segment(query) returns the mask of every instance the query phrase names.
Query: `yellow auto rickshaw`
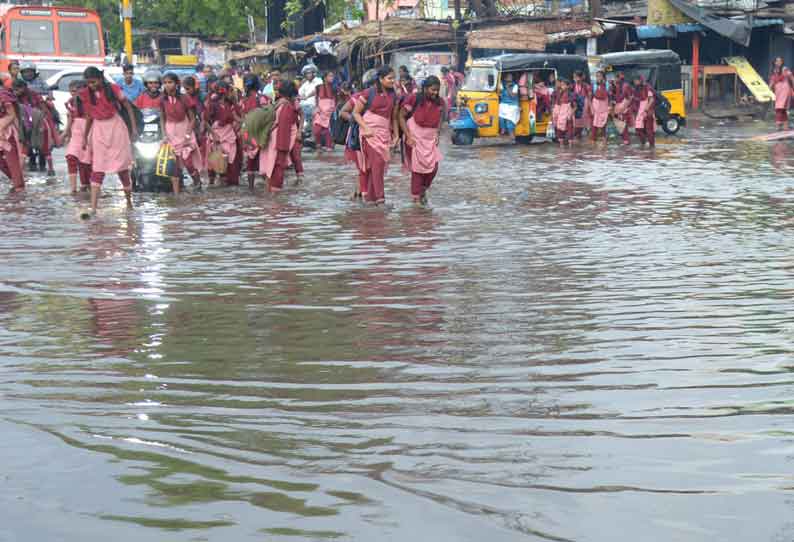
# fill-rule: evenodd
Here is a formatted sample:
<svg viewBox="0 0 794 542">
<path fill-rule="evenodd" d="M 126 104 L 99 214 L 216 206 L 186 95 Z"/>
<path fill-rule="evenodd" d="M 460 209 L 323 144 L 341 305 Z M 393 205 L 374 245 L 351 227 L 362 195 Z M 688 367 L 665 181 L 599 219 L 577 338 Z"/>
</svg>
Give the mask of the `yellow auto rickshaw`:
<svg viewBox="0 0 794 542">
<path fill-rule="evenodd" d="M 679 55 L 670 50 L 646 50 L 609 53 L 594 57 L 591 80 L 595 78 L 595 71 L 604 70 L 608 81 L 613 81 L 619 71 L 625 74 L 625 80 L 630 83 L 635 76 L 640 75 L 655 88 L 657 92 L 663 99 L 658 101 L 655 108 L 655 113 L 657 121 L 665 132 L 671 135 L 677 133 L 682 125 L 686 125 L 686 114 L 684 94 L 681 76 L 681 61 Z"/>
<path fill-rule="evenodd" d="M 528 143 L 537 135 L 544 137 L 551 116 L 550 95 L 545 93 L 560 79 L 572 79 L 574 72 L 588 73 L 588 62 L 585 56 L 544 53 L 523 53 L 519 54 L 506 54 L 474 61 L 467 73 L 465 81 L 457 96 L 457 117 L 450 122 L 453 145 L 471 145 L 475 137 L 485 138 L 499 136 L 499 121 L 500 83 L 504 74 L 511 73 L 519 88 L 519 118 L 515 128 L 515 140 L 519 143 Z"/>
</svg>

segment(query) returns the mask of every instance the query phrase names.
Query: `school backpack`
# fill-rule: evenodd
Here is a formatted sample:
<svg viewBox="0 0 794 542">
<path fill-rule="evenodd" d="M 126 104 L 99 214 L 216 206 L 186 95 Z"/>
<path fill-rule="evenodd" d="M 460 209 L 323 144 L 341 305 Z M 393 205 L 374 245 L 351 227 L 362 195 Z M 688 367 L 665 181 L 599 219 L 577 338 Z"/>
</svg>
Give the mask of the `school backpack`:
<svg viewBox="0 0 794 542">
<path fill-rule="evenodd" d="M 351 127 L 349 131 L 349 136 L 346 142 L 347 148 L 351 150 L 357 151 L 361 150 L 360 139 L 360 126 L 354 119 L 351 123 Z M 369 108 L 374 100 L 376 91 L 372 86 L 369 90 L 367 100 L 364 108 L 361 113 L 362 116 Z"/>
<path fill-rule="evenodd" d="M 331 133 L 334 144 L 346 145 L 348 133 L 350 126 L 350 121 L 344 120 L 340 114 L 342 107 L 341 107 L 333 113 L 331 120 Z"/>
<path fill-rule="evenodd" d="M 580 119 L 583 115 L 585 103 L 585 96 L 579 94 L 575 94 L 575 101 L 576 107 L 575 114 L 575 118 Z"/>
<path fill-rule="evenodd" d="M 274 104 L 269 104 L 253 110 L 244 116 L 240 132 L 244 144 L 258 147 L 261 149 L 267 148 L 276 119 L 277 115 L 277 106 Z"/>
<path fill-rule="evenodd" d="M 361 150 L 360 141 L 360 128 L 357 122 L 353 121 L 351 121 L 351 127 L 346 144 L 348 149 L 356 151 Z M 364 108 L 361 112 L 362 117 L 371 106 L 376 94 L 376 90 L 374 86 L 369 89 L 366 103 Z M 392 90 L 392 95 L 395 95 Z"/>
</svg>

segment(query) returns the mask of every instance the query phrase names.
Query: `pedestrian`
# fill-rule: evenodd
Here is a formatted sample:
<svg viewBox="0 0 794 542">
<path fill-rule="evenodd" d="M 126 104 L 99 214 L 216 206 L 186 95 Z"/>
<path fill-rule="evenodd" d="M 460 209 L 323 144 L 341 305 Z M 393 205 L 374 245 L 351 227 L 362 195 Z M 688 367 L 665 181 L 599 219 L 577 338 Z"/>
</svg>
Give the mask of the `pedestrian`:
<svg viewBox="0 0 794 542">
<path fill-rule="evenodd" d="M 520 119 L 519 98 L 519 87 L 514 81 L 513 74 L 508 72 L 503 74 L 500 84 L 499 123 L 500 135 L 512 136 L 515 130 L 516 125 Z"/>
<path fill-rule="evenodd" d="M 0 169 L 9 179 L 11 183 L 11 193 L 25 190 L 25 183 L 21 160 L 22 154 L 22 148 L 19 133 L 19 108 L 17 96 L 11 91 L 7 89 L 0 89 Z"/>
<path fill-rule="evenodd" d="M 346 161 L 354 164 L 358 172 L 358 177 L 351 200 L 354 201 L 360 200 L 362 192 L 366 192 L 367 178 L 363 153 L 360 149 L 353 149 L 350 144 L 352 133 L 352 125 L 355 121 L 353 117 L 353 111 L 361 93 L 357 93 L 351 95 L 340 111 L 339 116 L 350 124 L 348 131 L 344 152 L 344 156 Z"/>
<path fill-rule="evenodd" d="M 399 66 L 399 80 L 397 90 L 398 95 L 402 97 L 411 95 L 416 92 L 416 84 L 406 65 Z"/>
<path fill-rule="evenodd" d="M 603 134 L 604 142 L 608 141 L 606 126 L 609 118 L 610 106 L 610 96 L 607 85 L 604 71 L 598 71 L 596 74 L 596 81 L 594 85 L 594 91 L 592 94 L 591 106 L 592 116 L 592 141 L 596 143 L 599 133 Z"/>
<path fill-rule="evenodd" d="M 297 114 L 296 125 L 297 129 L 296 136 L 296 143 L 292 148 L 290 154 L 290 158 L 296 174 L 296 185 L 300 185 L 304 179 L 304 169 L 302 159 L 303 137 L 303 129 L 306 123 L 303 109 L 301 105 L 301 100 L 297 93 L 299 87 L 295 84 L 296 93 L 293 99 L 293 106 Z M 277 90 L 275 95 L 279 96 L 279 90 Z"/>
<path fill-rule="evenodd" d="M 313 124 L 313 118 L 316 102 L 316 94 L 317 88 L 323 85 L 323 81 L 316 76 L 317 70 L 313 64 L 308 64 L 302 69 L 301 73 L 303 80 L 299 87 L 299 95 L 304 118 L 310 126 Z"/>
<path fill-rule="evenodd" d="M 83 106 L 87 118 L 86 131 L 83 147 L 92 149 L 91 202 L 92 213 L 96 213 L 99 195 L 104 178 L 108 173 L 117 173 L 123 186 L 128 207 L 132 208 L 130 169 L 133 163 L 130 138 L 130 132 L 137 133 L 138 129 L 132 108 L 119 86 L 105 81 L 104 74 L 97 67 L 88 67 L 83 74 L 87 85 L 78 94 Z M 124 108 L 131 123 L 129 130 L 119 112 L 119 106 Z"/>
<path fill-rule="evenodd" d="M 245 96 L 241 104 L 241 116 L 244 116 L 252 111 L 270 104 L 270 99 L 260 93 L 261 87 L 261 83 L 258 76 L 254 74 L 247 74 L 244 79 Z M 246 159 L 246 168 L 248 179 L 249 188 L 253 190 L 255 182 L 255 176 L 259 169 L 259 162 L 260 148 L 256 145 L 243 145 L 243 153 Z"/>
<path fill-rule="evenodd" d="M 399 142 L 397 99 L 394 89 L 395 83 L 394 70 L 388 66 L 383 66 L 377 72 L 377 81 L 363 96 L 359 96 L 353 115 L 354 119 L 360 128 L 360 140 L 365 162 L 364 166 L 367 174 L 366 190 L 362 192 L 362 198 L 376 205 L 385 204 L 385 192 L 384 183 L 392 148 Z"/>
<path fill-rule="evenodd" d="M 655 137 L 656 121 L 654 113 L 655 97 L 654 89 L 647 83 L 642 75 L 637 74 L 634 78 L 634 98 L 632 107 L 635 117 L 635 130 L 640 140 L 640 145 L 644 147 L 646 140 L 650 147 L 655 147 Z"/>
<path fill-rule="evenodd" d="M 567 79 L 560 79 L 558 82 L 558 90 L 555 94 L 554 98 L 555 104 L 552 111 L 552 119 L 554 123 L 556 136 L 561 147 L 566 144 L 571 145 L 574 134 L 574 123 L 576 104 L 576 97 Z"/>
<path fill-rule="evenodd" d="M 181 94 L 179 88 L 180 83 L 177 75 L 169 72 L 164 77 L 164 90 L 161 102 L 161 122 L 166 141 L 173 148 L 178 167 L 175 176 L 171 178 L 174 194 L 178 195 L 181 191 L 182 175 L 182 169 L 186 170 L 192 179 L 194 188 L 201 188 L 201 179 L 202 159 L 195 133 L 196 118 L 192 106 L 192 101 L 185 99 Z"/>
<path fill-rule="evenodd" d="M 454 105 L 457 94 L 457 79 L 454 73 L 448 67 L 444 66 L 441 69 L 442 76 L 441 78 L 443 94 L 442 98 L 445 98 L 447 102 L 447 111 L 449 111 Z"/>
<path fill-rule="evenodd" d="M 794 91 L 794 77 L 789 69 L 784 66 L 784 62 L 782 57 L 777 57 L 774 61 L 772 67 L 769 80 L 769 86 L 775 95 L 775 121 L 778 130 L 783 130 L 788 123 L 788 110 L 791 103 L 791 98 Z"/>
<path fill-rule="evenodd" d="M 318 149 L 325 148 L 329 150 L 333 150 L 334 144 L 331 134 L 331 118 L 336 109 L 336 98 L 333 83 L 335 75 L 333 71 L 328 71 L 323 78 L 323 85 L 317 88 L 316 93 L 316 104 L 312 127 L 314 140 Z"/>
<path fill-rule="evenodd" d="M 71 97 L 66 103 L 66 108 L 68 117 L 65 132 L 65 142 L 66 148 L 65 153 L 71 192 L 74 194 L 78 192 L 77 179 L 79 174 L 80 191 L 88 191 L 90 187 L 90 182 L 92 170 L 92 145 L 83 146 L 86 136 L 87 118 L 85 108 L 79 96 L 79 92 L 87 85 L 84 80 L 72 80 L 69 85 Z"/>
<path fill-rule="evenodd" d="M 584 131 L 592 129 L 592 114 L 591 110 L 592 88 L 587 78 L 581 70 L 574 71 L 574 80 L 573 91 L 576 97 L 577 103 L 577 109 L 574 121 L 574 137 L 579 138 L 583 135 Z"/>
<path fill-rule="evenodd" d="M 205 107 L 205 120 L 209 128 L 209 139 L 211 148 L 220 150 L 226 159 L 227 165 L 225 181 L 226 185 L 238 185 L 239 181 L 242 162 L 242 149 L 239 143 L 237 131 L 241 120 L 239 108 L 234 96 L 233 90 L 226 81 L 219 81 L 216 86 L 214 94 L 210 96 L 208 103 Z M 214 185 L 216 176 L 216 171 L 209 171 L 209 184 Z"/>
<path fill-rule="evenodd" d="M 2 82 L 6 89 L 11 89 L 13 82 L 19 78 L 20 66 L 19 61 L 13 60 L 9 62 L 8 73 L 9 77 Z"/>
<path fill-rule="evenodd" d="M 204 120 L 204 103 L 201 97 L 199 84 L 194 77 L 189 76 L 182 79 L 182 84 L 184 91 L 183 99 L 192 111 L 196 121 L 194 126 L 194 130 L 201 157 L 201 172 L 206 170 L 207 147 L 206 142 L 206 126 Z"/>
<path fill-rule="evenodd" d="M 130 64 L 126 64 L 123 68 L 123 76 L 117 79 L 116 82 L 120 87 L 130 103 L 134 103 L 137 99 L 145 90 L 143 82 L 134 75 L 134 67 Z"/>
<path fill-rule="evenodd" d="M 161 106 L 162 92 L 161 93 L 162 81 L 162 75 L 160 71 L 152 69 L 146 71 L 144 75 L 145 91 L 137 97 L 134 103 L 138 109 L 143 110 L 150 109 L 159 110 Z"/>
<path fill-rule="evenodd" d="M 621 136 L 623 145 L 630 145 L 629 129 L 634 123 L 634 119 L 632 107 L 634 92 L 631 86 L 625 80 L 624 72 L 618 72 L 611 88 L 613 105 L 613 122 L 618 132 Z"/>
<path fill-rule="evenodd" d="M 270 73 L 268 83 L 264 89 L 263 94 L 267 97 L 273 102 L 276 100 L 275 92 L 279 83 L 281 79 L 281 71 L 277 68 L 273 68 Z"/>
<path fill-rule="evenodd" d="M 298 110 L 295 106 L 295 99 L 298 93 L 293 82 L 289 81 L 281 81 L 278 86 L 278 95 L 276 103 L 276 119 L 270 134 L 268 145 L 260 154 L 260 172 L 268 181 L 268 191 L 275 193 L 283 189 L 285 172 L 289 165 L 294 147 L 300 145 L 298 138 Z"/>
<path fill-rule="evenodd" d="M 22 118 L 23 138 L 24 143 L 28 150 L 29 171 L 46 171 L 49 177 L 55 177 L 52 155 L 53 148 L 60 144 L 56 121 L 56 115 L 52 103 L 47 101 L 39 94 L 28 87 L 27 82 L 20 78 L 14 81 L 12 88 L 16 95 L 20 113 Z"/>
<path fill-rule="evenodd" d="M 430 76 L 423 81 L 420 93 L 407 96 L 403 101 L 399 113 L 399 119 L 405 142 L 405 164 L 411 175 L 411 192 L 414 203 L 427 204 L 427 193 L 438 171 L 438 167 L 442 158 L 439 148 L 439 133 L 444 113 L 445 102 L 439 96 L 441 84 L 437 76 Z"/>
</svg>

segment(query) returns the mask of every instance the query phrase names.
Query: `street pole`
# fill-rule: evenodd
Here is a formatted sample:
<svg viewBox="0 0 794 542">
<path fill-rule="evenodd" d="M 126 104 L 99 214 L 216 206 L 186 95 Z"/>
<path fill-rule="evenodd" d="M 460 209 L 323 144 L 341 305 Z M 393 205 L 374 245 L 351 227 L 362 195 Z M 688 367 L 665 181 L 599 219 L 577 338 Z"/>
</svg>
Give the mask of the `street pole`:
<svg viewBox="0 0 794 542">
<path fill-rule="evenodd" d="M 132 0 L 122 0 L 122 13 L 124 34 L 125 46 L 125 53 L 127 57 L 127 63 L 133 63 L 132 21 Z"/>
</svg>

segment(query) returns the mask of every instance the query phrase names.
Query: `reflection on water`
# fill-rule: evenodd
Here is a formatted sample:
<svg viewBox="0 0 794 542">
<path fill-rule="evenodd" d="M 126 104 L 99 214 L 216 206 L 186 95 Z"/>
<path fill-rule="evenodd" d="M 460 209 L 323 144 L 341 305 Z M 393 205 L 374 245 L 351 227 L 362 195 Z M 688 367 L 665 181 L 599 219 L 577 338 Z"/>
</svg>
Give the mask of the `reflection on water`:
<svg viewBox="0 0 794 542">
<path fill-rule="evenodd" d="M 182 201 L 144 197 L 135 212 L 125 212 L 118 194 L 107 200 L 101 218 L 87 223 L 76 219 L 79 203 L 44 184 L 34 184 L 27 196 L 0 198 L 1 246 L 6 271 L 0 287 L 0 428 L 3 432 L 0 540 L 106 540 L 110 528 L 116 540 L 408 540 L 467 541 L 562 540 L 788 540 L 794 538 L 791 411 L 794 326 L 790 256 L 792 144 L 747 142 L 756 130 L 720 126 L 690 129 L 687 138 L 662 138 L 656 151 L 583 145 L 573 151 L 545 145 L 519 147 L 497 143 L 450 149 L 428 210 L 408 206 L 408 181 L 394 167 L 388 187 L 391 209 L 363 209 L 344 201 L 355 178 L 336 156 L 307 161 L 312 182 L 275 199 L 230 188 L 184 197 Z"/>
</svg>

